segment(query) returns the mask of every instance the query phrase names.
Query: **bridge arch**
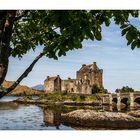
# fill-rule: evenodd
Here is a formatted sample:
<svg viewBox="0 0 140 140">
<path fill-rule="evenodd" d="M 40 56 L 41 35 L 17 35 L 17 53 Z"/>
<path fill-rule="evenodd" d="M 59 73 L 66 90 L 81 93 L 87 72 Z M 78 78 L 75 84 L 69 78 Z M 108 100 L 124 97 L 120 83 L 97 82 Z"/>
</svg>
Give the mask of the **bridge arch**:
<svg viewBox="0 0 140 140">
<path fill-rule="evenodd" d="M 116 103 L 116 105 L 118 101 L 117 97 L 116 97 L 112 99 L 112 103 Z"/>
<path fill-rule="evenodd" d="M 136 103 L 140 105 L 140 97 L 138 97 L 134 99 L 134 103 Z"/>
<path fill-rule="evenodd" d="M 130 98 L 126 97 L 125 97 L 121 99 L 121 103 L 125 103 L 123 104 L 128 105 L 130 104 Z"/>
</svg>

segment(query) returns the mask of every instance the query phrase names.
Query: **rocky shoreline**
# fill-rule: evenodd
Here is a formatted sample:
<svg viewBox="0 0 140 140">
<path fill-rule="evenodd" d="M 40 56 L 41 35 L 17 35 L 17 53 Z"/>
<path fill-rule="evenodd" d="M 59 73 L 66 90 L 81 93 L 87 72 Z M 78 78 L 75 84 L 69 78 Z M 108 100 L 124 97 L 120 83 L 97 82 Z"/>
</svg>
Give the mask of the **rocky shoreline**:
<svg viewBox="0 0 140 140">
<path fill-rule="evenodd" d="M 140 128 L 140 121 L 136 120 L 136 118 L 129 115 L 125 113 L 111 112 L 97 112 L 93 110 L 77 110 L 64 114 L 61 115 L 64 124 L 66 124 L 79 126 L 88 127 L 93 127 L 99 129 L 99 128 L 118 129 L 136 129 Z"/>
<path fill-rule="evenodd" d="M 135 110 L 137 111 L 131 111 L 127 113 L 128 115 L 138 118 L 140 118 L 140 110 Z"/>
</svg>

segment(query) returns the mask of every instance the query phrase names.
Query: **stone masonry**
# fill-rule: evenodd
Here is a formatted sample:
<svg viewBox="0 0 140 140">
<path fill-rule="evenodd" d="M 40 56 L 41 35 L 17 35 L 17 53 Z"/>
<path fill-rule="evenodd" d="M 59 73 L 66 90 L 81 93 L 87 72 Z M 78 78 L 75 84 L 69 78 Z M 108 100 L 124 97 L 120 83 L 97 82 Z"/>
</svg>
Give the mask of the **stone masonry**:
<svg viewBox="0 0 140 140">
<path fill-rule="evenodd" d="M 93 64 L 88 64 L 90 65 L 83 64 L 81 68 L 76 72 L 76 79 L 73 79 L 69 78 L 65 80 L 61 80 L 61 77 L 60 79 L 59 75 L 54 77 L 50 77 L 48 76 L 46 80 L 44 82 L 45 92 L 48 93 L 58 92 L 62 91 L 66 91 L 71 93 L 88 94 L 92 94 L 93 86 L 93 85 L 97 85 L 96 86 L 103 89 L 103 70 L 98 68 L 98 65 L 97 67 L 96 62 L 93 62 Z"/>
<path fill-rule="evenodd" d="M 46 93 L 59 92 L 61 92 L 61 77 L 60 79 L 59 75 L 53 77 L 47 76 L 47 78 L 44 82 L 44 88 Z"/>
</svg>

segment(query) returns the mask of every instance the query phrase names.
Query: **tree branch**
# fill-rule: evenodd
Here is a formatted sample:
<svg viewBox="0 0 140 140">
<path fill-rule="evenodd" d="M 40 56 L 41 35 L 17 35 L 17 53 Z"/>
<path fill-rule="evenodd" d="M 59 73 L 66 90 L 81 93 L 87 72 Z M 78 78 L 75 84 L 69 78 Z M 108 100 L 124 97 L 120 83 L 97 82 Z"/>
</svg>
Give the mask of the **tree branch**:
<svg viewBox="0 0 140 140">
<path fill-rule="evenodd" d="M 6 95 L 10 92 L 17 87 L 17 86 L 24 78 L 28 76 L 28 75 L 32 70 L 34 66 L 40 58 L 41 58 L 46 54 L 43 52 L 39 54 L 33 61 L 30 65 L 23 73 L 17 80 L 17 81 L 13 83 L 14 84 L 9 87 L 9 88 L 2 90 L 0 90 L 0 98 L 1 98 Z"/>
</svg>

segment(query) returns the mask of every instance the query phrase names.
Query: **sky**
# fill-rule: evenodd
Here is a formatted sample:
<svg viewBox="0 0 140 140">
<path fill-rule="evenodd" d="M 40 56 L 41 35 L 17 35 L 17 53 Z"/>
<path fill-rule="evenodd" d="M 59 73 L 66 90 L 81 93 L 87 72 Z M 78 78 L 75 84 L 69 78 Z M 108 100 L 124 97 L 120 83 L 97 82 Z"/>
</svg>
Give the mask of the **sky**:
<svg viewBox="0 0 140 140">
<path fill-rule="evenodd" d="M 43 84 L 45 79 L 49 74 L 49 76 L 60 75 L 61 79 L 67 79 L 67 77 L 76 78 L 76 71 L 80 69 L 83 64 L 91 64 L 94 62 L 96 62 L 99 68 L 103 69 L 103 82 L 104 88 L 110 92 L 114 92 L 116 88 L 120 88 L 123 86 L 129 86 L 133 88 L 138 91 L 140 88 L 140 49 L 136 49 L 132 51 L 130 47 L 126 45 L 127 43 L 125 37 L 121 37 L 121 32 L 118 26 L 113 23 L 108 27 L 102 26 L 102 41 L 96 41 L 86 40 L 82 43 L 84 48 L 67 52 L 67 55 L 62 57 L 57 60 L 50 59 L 44 56 L 35 66 L 32 71 L 21 83 L 22 85 L 26 85 L 30 87 L 40 84 Z M 9 67 L 6 79 L 10 81 L 15 81 L 23 72 L 30 64 L 34 58 L 38 55 L 42 48 L 42 46 L 38 46 L 35 52 L 31 50 L 20 60 L 18 58 L 14 58 L 10 57 Z M 130 17 L 130 21 L 139 28 L 140 18 L 136 19 Z"/>
</svg>

